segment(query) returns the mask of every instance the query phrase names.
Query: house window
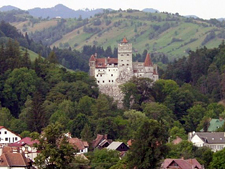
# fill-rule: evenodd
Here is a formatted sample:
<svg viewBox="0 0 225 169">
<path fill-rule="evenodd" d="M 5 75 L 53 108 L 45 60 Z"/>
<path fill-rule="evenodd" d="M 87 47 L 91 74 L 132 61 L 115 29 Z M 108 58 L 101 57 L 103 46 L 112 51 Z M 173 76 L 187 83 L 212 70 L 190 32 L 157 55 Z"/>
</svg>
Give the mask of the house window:
<svg viewBox="0 0 225 169">
<path fill-rule="evenodd" d="M 6 136 L 5 141 L 8 141 L 8 138 Z"/>
<path fill-rule="evenodd" d="M 5 131 L 5 134 L 7 134 L 7 131 Z"/>
</svg>

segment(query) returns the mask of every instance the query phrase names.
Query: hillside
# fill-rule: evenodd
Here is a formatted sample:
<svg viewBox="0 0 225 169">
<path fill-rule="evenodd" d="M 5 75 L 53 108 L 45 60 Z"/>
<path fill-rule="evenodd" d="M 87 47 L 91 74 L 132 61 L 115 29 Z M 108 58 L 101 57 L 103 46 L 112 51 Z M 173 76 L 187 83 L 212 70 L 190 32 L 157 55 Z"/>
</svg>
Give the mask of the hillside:
<svg viewBox="0 0 225 169">
<path fill-rule="evenodd" d="M 222 28 L 223 23 L 216 20 L 204 20 L 196 18 L 188 18 L 173 14 L 165 13 L 147 13 L 139 11 L 127 10 L 129 11 L 122 11 L 106 12 L 89 19 L 76 18 L 72 19 L 60 19 L 40 20 L 33 22 L 28 19 L 24 22 L 13 22 L 11 23 L 24 33 L 28 32 L 31 38 L 37 41 L 42 41 L 43 44 L 64 48 L 69 48 L 81 50 L 84 45 L 91 45 L 102 46 L 106 48 L 109 46 L 116 47 L 118 42 L 120 42 L 125 35 L 129 41 L 133 43 L 134 52 L 142 53 L 145 49 L 152 53 L 158 53 L 156 52 L 165 53 L 171 59 L 184 56 L 190 50 L 194 50 L 205 45 L 205 46 L 210 48 L 217 47 L 223 39 L 225 30 L 223 26 Z"/>
</svg>

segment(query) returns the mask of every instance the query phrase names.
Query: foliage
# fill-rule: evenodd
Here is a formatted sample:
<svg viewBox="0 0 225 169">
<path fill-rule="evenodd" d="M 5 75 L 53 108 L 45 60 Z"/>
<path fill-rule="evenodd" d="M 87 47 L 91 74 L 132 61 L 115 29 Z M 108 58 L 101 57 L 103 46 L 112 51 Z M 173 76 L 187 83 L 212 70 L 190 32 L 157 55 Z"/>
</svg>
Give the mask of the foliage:
<svg viewBox="0 0 225 169">
<path fill-rule="evenodd" d="M 223 149 L 219 151 L 214 153 L 213 155 L 212 162 L 210 164 L 210 168 L 212 168 L 215 169 L 213 168 L 220 169 L 221 169 L 225 167 L 225 162 L 224 157 L 225 153 L 225 149 Z"/>
<path fill-rule="evenodd" d="M 61 124 L 57 123 L 53 124 L 53 123 L 49 125 L 43 130 L 43 132 L 38 139 L 39 143 L 35 145 L 40 152 L 36 158 L 35 159 L 35 165 L 36 165 L 40 168 L 59 168 L 63 169 L 65 168 L 69 168 L 69 164 L 71 163 L 74 158 L 74 155 L 75 151 L 72 146 L 68 142 L 66 137 L 63 133 L 63 127 Z"/>
<path fill-rule="evenodd" d="M 99 168 L 97 167 L 102 168 L 100 167 L 107 169 L 108 169 L 119 161 L 119 155 L 118 151 L 109 150 L 105 149 L 100 149 L 102 150 L 95 150 L 92 155 L 91 158 L 91 166 L 94 168 Z"/>
<path fill-rule="evenodd" d="M 129 152 L 128 155 L 128 164 L 129 168 L 133 168 L 135 167 L 139 168 L 144 169 L 156 168 L 158 166 L 161 159 L 165 154 L 166 152 L 166 148 L 165 144 L 168 137 L 166 132 L 164 129 L 164 127 L 154 120 L 144 120 L 143 123 L 137 131 L 134 138 L 134 142 L 133 142 Z"/>
</svg>

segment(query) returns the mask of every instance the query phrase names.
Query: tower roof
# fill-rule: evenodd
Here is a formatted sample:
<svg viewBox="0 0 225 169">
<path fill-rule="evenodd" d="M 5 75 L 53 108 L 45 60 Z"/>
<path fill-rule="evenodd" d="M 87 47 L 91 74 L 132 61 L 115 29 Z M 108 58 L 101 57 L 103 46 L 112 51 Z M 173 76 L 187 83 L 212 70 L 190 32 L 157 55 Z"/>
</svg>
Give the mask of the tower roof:
<svg viewBox="0 0 225 169">
<path fill-rule="evenodd" d="M 127 39 L 124 37 L 122 41 L 122 43 L 128 43 Z"/>
<path fill-rule="evenodd" d="M 150 56 L 150 55 L 151 54 L 147 53 L 144 64 L 144 66 L 153 66 Z"/>
<path fill-rule="evenodd" d="M 93 55 L 92 54 L 89 60 L 90 61 L 95 61 L 95 56 Z"/>
</svg>

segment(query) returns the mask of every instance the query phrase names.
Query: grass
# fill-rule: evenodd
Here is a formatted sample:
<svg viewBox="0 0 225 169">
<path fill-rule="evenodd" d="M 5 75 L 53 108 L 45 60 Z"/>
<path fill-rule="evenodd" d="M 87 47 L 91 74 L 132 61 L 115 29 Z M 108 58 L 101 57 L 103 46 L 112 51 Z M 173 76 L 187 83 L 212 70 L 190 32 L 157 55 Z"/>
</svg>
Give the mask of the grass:
<svg viewBox="0 0 225 169">
<path fill-rule="evenodd" d="M 83 31 L 84 25 L 66 34 L 59 40 L 52 44 L 51 47 L 55 46 L 58 47 L 63 44 L 68 42 L 72 49 L 82 50 L 83 45 L 91 45 L 96 44 L 103 47 L 105 49 L 110 45 L 112 48 L 117 47 L 117 42 L 125 36 L 127 37 L 128 41 L 132 42 L 134 50 L 135 48 L 140 54 L 146 49 L 150 52 L 162 52 L 168 55 L 172 59 L 177 57 L 181 57 L 187 55 L 186 50 L 188 49 L 195 50 L 196 48 L 200 48 L 203 41 L 210 30 L 217 29 L 217 34 L 225 28 L 217 28 L 209 24 L 203 20 L 199 20 L 193 19 L 191 23 L 185 18 L 177 15 L 165 13 L 146 13 L 138 11 L 140 12 L 130 12 L 132 13 L 121 12 L 105 14 L 97 17 L 103 22 L 98 26 L 93 25 L 93 21 L 96 20 L 96 17 L 89 18 L 88 22 L 85 26 L 88 27 L 97 27 L 102 30 L 100 31 L 101 35 L 99 37 L 99 33 L 87 33 Z M 28 32 L 40 31 L 47 28 L 51 26 L 56 26 L 58 21 L 55 19 L 47 21 L 43 21 L 32 26 L 27 26 Z M 167 22 L 174 25 L 169 29 L 165 31 L 151 39 L 149 39 L 150 33 L 155 33 L 155 32 L 151 25 L 160 25 L 161 27 Z M 223 40 L 216 38 L 207 43 L 206 46 L 210 48 L 218 46 Z M 77 19 L 66 19 L 65 26 L 68 27 L 78 24 L 81 21 L 77 21 Z M 28 22 L 14 23 L 12 24 L 21 30 L 24 24 L 28 25 L 30 23 Z M 110 19 L 112 23 L 107 26 L 105 24 L 105 19 Z M 173 38 L 180 39 L 183 41 L 170 43 Z M 121 25 L 115 27 L 115 22 L 121 22 Z M 135 26 L 137 30 L 135 33 Z M 172 19 L 174 21 L 168 21 Z M 154 18 L 156 19 L 149 19 Z"/>
</svg>

